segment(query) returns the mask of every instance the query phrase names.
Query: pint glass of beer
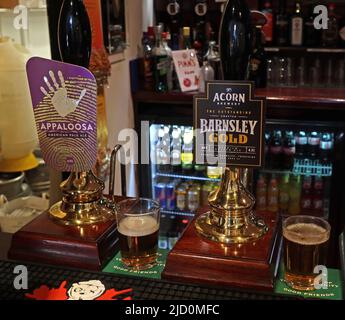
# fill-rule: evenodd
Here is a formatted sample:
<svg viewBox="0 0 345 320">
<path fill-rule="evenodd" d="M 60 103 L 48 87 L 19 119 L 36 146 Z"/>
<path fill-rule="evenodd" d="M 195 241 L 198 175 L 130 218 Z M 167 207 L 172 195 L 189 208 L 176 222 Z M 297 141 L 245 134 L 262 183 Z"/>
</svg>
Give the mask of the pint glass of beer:
<svg viewBox="0 0 345 320">
<path fill-rule="evenodd" d="M 325 266 L 326 262 L 328 240 L 330 236 L 330 226 L 328 222 L 320 218 L 309 216 L 291 216 L 284 220 L 283 225 L 284 249 L 285 280 L 289 286 L 297 290 L 301 290 L 306 291 L 315 289 L 314 280 L 319 273 L 314 273 L 314 268 L 319 265 Z"/>
<path fill-rule="evenodd" d="M 156 263 L 157 255 L 158 239 L 160 220 L 160 207 L 157 202 L 149 199 L 129 199 L 119 202 L 116 206 L 116 216 L 122 262 L 128 269 L 135 270 L 144 270 L 153 267 Z"/>
</svg>

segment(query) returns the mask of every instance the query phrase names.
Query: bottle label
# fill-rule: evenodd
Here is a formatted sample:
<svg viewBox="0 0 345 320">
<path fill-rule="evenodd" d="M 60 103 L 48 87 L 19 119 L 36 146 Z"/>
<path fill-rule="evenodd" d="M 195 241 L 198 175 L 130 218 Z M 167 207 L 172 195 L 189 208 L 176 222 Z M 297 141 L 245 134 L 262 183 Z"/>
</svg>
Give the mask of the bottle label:
<svg viewBox="0 0 345 320">
<path fill-rule="evenodd" d="M 264 14 L 267 20 L 267 22 L 262 28 L 263 34 L 264 32 L 266 42 L 272 42 L 273 38 L 273 14 L 270 12 L 264 12 Z"/>
<path fill-rule="evenodd" d="M 333 148 L 333 144 L 332 141 L 321 141 L 320 144 L 320 149 L 325 150 L 331 150 Z"/>
<path fill-rule="evenodd" d="M 199 3 L 195 5 L 195 11 L 196 15 L 201 16 L 205 16 L 207 12 L 207 4 L 205 3 Z"/>
<path fill-rule="evenodd" d="M 185 210 L 186 202 L 186 195 L 181 193 L 179 193 L 178 195 L 177 193 L 176 200 L 176 205 L 179 210 Z"/>
<path fill-rule="evenodd" d="M 321 199 L 314 199 L 313 204 L 313 208 L 317 210 L 322 210 L 323 208 L 323 200 Z"/>
<path fill-rule="evenodd" d="M 304 209 L 311 209 L 312 205 L 312 202 L 310 198 L 305 198 L 301 200 L 301 208 Z"/>
<path fill-rule="evenodd" d="M 308 141 L 307 137 L 296 137 L 296 144 L 301 145 L 307 145 Z"/>
<path fill-rule="evenodd" d="M 169 15 L 173 16 L 178 14 L 180 10 L 180 7 L 178 3 L 176 2 L 172 2 L 174 3 L 169 3 L 167 6 L 167 11 Z"/>
<path fill-rule="evenodd" d="M 162 56 L 164 57 L 158 57 L 157 60 L 156 68 L 160 75 L 163 76 L 167 74 L 167 72 L 169 64 L 169 58 L 168 60 L 166 56 Z"/>
<path fill-rule="evenodd" d="M 188 164 L 193 162 L 193 153 L 182 153 L 181 158 L 183 164 Z"/>
<path fill-rule="evenodd" d="M 296 17 L 292 19 L 292 25 L 291 44 L 294 45 L 302 45 L 303 37 L 303 18 L 299 17 Z"/>
<path fill-rule="evenodd" d="M 320 138 L 309 138 L 308 140 L 308 144 L 314 146 L 316 146 L 320 144 Z"/>
</svg>

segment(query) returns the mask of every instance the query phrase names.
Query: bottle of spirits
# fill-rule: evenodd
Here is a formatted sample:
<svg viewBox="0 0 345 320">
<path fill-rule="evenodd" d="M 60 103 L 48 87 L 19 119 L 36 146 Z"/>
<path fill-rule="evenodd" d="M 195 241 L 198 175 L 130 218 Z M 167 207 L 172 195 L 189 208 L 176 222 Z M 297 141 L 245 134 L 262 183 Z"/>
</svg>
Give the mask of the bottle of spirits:
<svg viewBox="0 0 345 320">
<path fill-rule="evenodd" d="M 322 41 L 322 46 L 325 47 L 336 47 L 338 43 L 338 37 L 339 33 L 338 28 L 338 20 L 337 16 L 335 12 L 335 8 L 336 8 L 334 3 L 330 3 L 328 7 L 328 18 L 329 16 L 328 24 L 328 28 L 322 30 L 322 37 L 321 35 Z"/>
<path fill-rule="evenodd" d="M 304 31 L 305 45 L 309 47 L 315 47 L 319 46 L 320 42 L 320 36 L 321 38 L 320 30 L 316 29 L 314 25 L 314 21 L 316 16 L 313 11 L 314 9 L 314 5 L 310 5 L 309 13 L 309 17 L 306 19 L 305 24 Z"/>
<path fill-rule="evenodd" d="M 225 80 L 245 80 L 248 73 L 248 66 L 251 50 L 251 19 L 249 7 L 244 0 L 228 0 L 225 5 L 220 26 L 219 39 L 221 63 L 222 77 Z"/>
<path fill-rule="evenodd" d="M 181 141 L 182 139 L 181 134 L 181 130 L 178 126 L 174 126 L 172 131 L 171 152 L 171 162 L 172 172 L 177 173 L 181 173 L 181 159 L 182 145 Z"/>
<path fill-rule="evenodd" d="M 163 31 L 162 36 L 163 45 L 167 53 L 168 57 L 168 68 L 167 79 L 168 89 L 170 92 L 173 88 L 173 79 L 174 65 L 172 55 L 172 51 L 168 44 L 170 40 L 170 33 L 168 32 L 164 32 Z"/>
<path fill-rule="evenodd" d="M 179 46 L 180 22 L 180 6 L 178 1 L 176 0 L 169 0 L 169 2 L 167 6 L 167 10 L 168 14 L 170 17 L 170 22 L 168 25 L 169 31 L 170 29 L 171 39 L 171 49 L 174 50 L 179 50 Z"/>
<path fill-rule="evenodd" d="M 149 91 L 153 91 L 154 86 L 153 71 L 153 64 L 152 45 L 147 32 L 144 32 L 142 40 L 142 71 L 144 79 L 144 89 Z"/>
<path fill-rule="evenodd" d="M 162 34 L 162 25 L 155 26 L 155 35 L 156 43 L 153 49 L 153 54 L 154 68 L 153 66 L 154 74 L 154 87 L 156 92 L 167 92 L 168 88 L 168 81 L 167 77 L 169 65 L 169 61 L 168 54 L 166 50 L 163 45 L 161 34 Z"/>
<path fill-rule="evenodd" d="M 193 47 L 196 51 L 198 59 L 200 64 L 202 64 L 204 55 L 206 54 L 207 47 L 206 44 L 206 15 L 208 11 L 207 2 L 207 0 L 195 0 L 194 12 L 195 14 L 195 22 L 194 33 L 193 40 L 194 38 Z"/>
<path fill-rule="evenodd" d="M 288 16 L 286 12 L 286 0 L 280 0 L 279 3 L 278 12 L 276 16 L 276 24 L 275 33 L 276 45 L 279 46 L 287 46 L 289 42 L 289 23 Z"/>
<path fill-rule="evenodd" d="M 209 45 L 208 50 L 206 54 L 205 59 L 209 62 L 212 67 L 214 71 L 214 79 L 218 80 L 219 79 L 220 79 L 221 70 L 220 61 L 220 57 L 218 51 L 215 49 L 216 45 L 216 41 L 213 41 L 213 40 L 209 42 Z"/>
<path fill-rule="evenodd" d="M 265 42 L 267 46 L 268 46 L 272 45 L 273 41 L 273 22 L 274 18 L 272 6 L 272 1 L 270 0 L 266 0 L 264 3 L 264 7 L 262 11 L 264 14 L 267 20 L 266 24 L 262 27 L 262 31 L 264 34 L 265 38 Z"/>
<path fill-rule="evenodd" d="M 183 49 L 191 49 L 191 40 L 190 27 L 183 27 Z"/>
<path fill-rule="evenodd" d="M 291 18 L 290 29 L 291 41 L 290 41 L 292 46 L 302 46 L 303 44 L 303 26 L 304 26 L 302 13 L 301 10 L 301 5 L 300 1 L 296 1 L 295 4 L 295 8 L 294 13 Z"/>
<path fill-rule="evenodd" d="M 92 36 L 89 18 L 86 9 L 82 0 L 65 0 L 61 8 L 58 27 L 58 44 L 62 61 L 88 68 L 90 60 L 91 52 Z"/>
<path fill-rule="evenodd" d="M 184 131 L 183 136 L 183 143 L 181 159 L 182 161 L 182 172 L 185 174 L 191 174 L 193 169 L 193 158 L 194 160 L 193 151 L 193 130 L 194 129 L 186 127 Z"/>
<path fill-rule="evenodd" d="M 256 26 L 253 35 L 253 46 L 252 53 L 250 59 L 248 71 L 249 73 L 247 79 L 254 82 L 257 88 L 262 88 L 266 87 L 267 71 L 267 58 L 262 42 L 262 26 Z"/>
<path fill-rule="evenodd" d="M 200 75 L 199 92 L 204 93 L 205 91 L 205 85 L 207 81 L 211 81 L 214 80 L 215 73 L 214 70 L 207 59 L 203 63 L 203 65 L 200 70 Z"/>
</svg>

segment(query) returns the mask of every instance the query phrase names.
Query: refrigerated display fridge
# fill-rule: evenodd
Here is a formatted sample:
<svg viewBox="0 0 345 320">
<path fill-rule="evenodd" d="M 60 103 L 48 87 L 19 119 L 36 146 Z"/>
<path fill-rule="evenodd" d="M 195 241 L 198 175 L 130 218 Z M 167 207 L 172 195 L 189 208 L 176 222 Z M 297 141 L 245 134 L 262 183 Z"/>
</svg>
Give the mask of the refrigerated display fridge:
<svg viewBox="0 0 345 320">
<path fill-rule="evenodd" d="M 337 265 L 337 240 L 344 227 L 344 219 L 342 213 L 344 194 L 342 186 L 345 166 L 343 159 L 345 124 L 337 113 L 324 117 L 321 112 L 315 111 L 313 116 L 295 117 L 296 110 L 289 115 L 286 110 L 280 111 L 282 118 L 276 112 L 280 103 L 270 101 L 267 115 L 265 137 L 265 164 L 263 168 L 252 172 L 248 185 L 256 200 L 255 209 L 258 215 L 264 215 L 267 211 L 279 213 L 282 217 L 299 214 L 316 216 L 328 219 L 333 229 L 333 234 L 329 251 L 331 265 Z M 164 97 L 140 91 L 134 94 L 136 116 L 136 127 L 140 127 L 141 121 L 148 121 L 150 125 L 149 143 L 150 147 L 150 164 L 139 166 L 139 182 L 140 196 L 158 199 L 164 215 L 192 220 L 198 208 L 206 206 L 209 193 L 217 187 L 220 180 L 222 169 L 214 166 L 194 165 L 192 114 L 192 94 L 174 94 Z M 307 104 L 304 109 L 312 112 Z M 301 113 L 302 107 L 297 112 Z"/>
</svg>

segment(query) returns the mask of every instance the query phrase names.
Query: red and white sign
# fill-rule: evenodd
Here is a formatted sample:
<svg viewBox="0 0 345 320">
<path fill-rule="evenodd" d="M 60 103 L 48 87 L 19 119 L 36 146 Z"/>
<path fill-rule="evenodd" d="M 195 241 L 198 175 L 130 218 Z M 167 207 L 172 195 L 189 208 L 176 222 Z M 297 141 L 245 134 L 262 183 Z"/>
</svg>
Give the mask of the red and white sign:
<svg viewBox="0 0 345 320">
<path fill-rule="evenodd" d="M 193 91 L 198 90 L 199 88 L 200 66 L 196 54 L 195 50 L 180 50 L 178 51 L 173 51 L 172 54 L 176 72 L 179 80 L 180 87 L 182 92 Z"/>
</svg>

